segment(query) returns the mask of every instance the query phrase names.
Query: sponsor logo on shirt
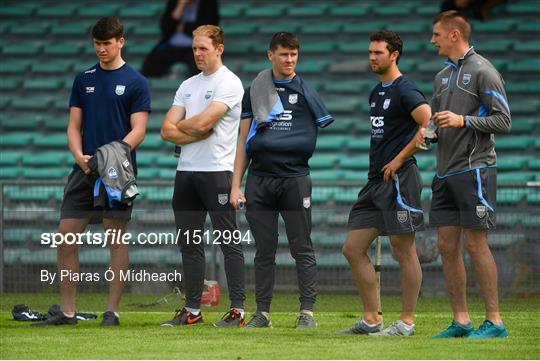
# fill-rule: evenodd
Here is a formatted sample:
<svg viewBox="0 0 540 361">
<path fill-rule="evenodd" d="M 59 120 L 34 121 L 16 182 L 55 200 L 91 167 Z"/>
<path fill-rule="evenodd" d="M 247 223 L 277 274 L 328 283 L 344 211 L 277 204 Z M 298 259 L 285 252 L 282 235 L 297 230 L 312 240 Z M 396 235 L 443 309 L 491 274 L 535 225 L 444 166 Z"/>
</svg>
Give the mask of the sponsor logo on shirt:
<svg viewBox="0 0 540 361">
<path fill-rule="evenodd" d="M 116 85 L 115 93 L 119 96 L 124 94 L 125 92 L 125 87 L 126 89 L 125 85 Z"/>
<path fill-rule="evenodd" d="M 382 128 L 384 125 L 384 116 L 371 116 L 370 118 L 373 127 L 371 132 L 372 134 L 372 138 L 383 138 L 384 134 L 384 129 Z"/>
<path fill-rule="evenodd" d="M 391 101 L 391 99 L 385 99 L 383 104 L 383 108 L 384 110 L 388 109 Z"/>
<path fill-rule="evenodd" d="M 281 113 L 277 121 L 272 122 L 270 127 L 268 128 L 272 130 L 285 131 L 290 131 L 292 126 L 292 110 L 286 110 L 282 113 Z"/>
<path fill-rule="evenodd" d="M 378 93 L 380 96 L 384 96 L 385 94 L 385 92 L 380 92 Z"/>
<path fill-rule="evenodd" d="M 289 94 L 289 96 L 288 100 L 290 104 L 296 104 L 298 100 L 298 94 L 296 93 L 294 94 Z"/>
<path fill-rule="evenodd" d="M 94 93 L 95 87 L 85 87 L 86 91 L 86 93 Z"/>
<path fill-rule="evenodd" d="M 370 119 L 373 127 L 380 127 L 384 126 L 384 116 L 371 116 Z"/>
<path fill-rule="evenodd" d="M 462 81 L 463 85 L 466 85 L 470 83 L 471 78 L 471 74 L 463 74 Z"/>
</svg>

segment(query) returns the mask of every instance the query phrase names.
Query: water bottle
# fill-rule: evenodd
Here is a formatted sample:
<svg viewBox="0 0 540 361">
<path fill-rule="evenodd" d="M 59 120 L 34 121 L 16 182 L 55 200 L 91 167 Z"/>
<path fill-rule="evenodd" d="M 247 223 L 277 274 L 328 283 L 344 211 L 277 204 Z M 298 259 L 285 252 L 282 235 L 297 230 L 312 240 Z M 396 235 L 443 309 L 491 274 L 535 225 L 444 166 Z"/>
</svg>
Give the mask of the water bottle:
<svg viewBox="0 0 540 361">
<path fill-rule="evenodd" d="M 428 125 L 425 130 L 425 136 L 424 138 L 425 142 L 428 146 L 431 144 L 436 143 L 438 139 L 437 139 L 436 135 L 437 125 L 433 119 L 430 119 Z"/>
</svg>

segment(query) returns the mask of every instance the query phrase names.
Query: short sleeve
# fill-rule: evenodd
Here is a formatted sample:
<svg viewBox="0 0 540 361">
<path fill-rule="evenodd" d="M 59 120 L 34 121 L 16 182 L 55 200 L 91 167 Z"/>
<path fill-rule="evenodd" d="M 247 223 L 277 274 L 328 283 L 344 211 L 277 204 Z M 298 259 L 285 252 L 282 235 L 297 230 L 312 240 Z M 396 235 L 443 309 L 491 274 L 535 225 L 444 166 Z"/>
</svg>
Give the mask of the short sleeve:
<svg viewBox="0 0 540 361">
<path fill-rule="evenodd" d="M 415 87 L 406 87 L 402 89 L 400 100 L 403 107 L 407 113 L 411 113 L 414 109 L 423 104 L 428 104 L 423 93 Z"/>
<path fill-rule="evenodd" d="M 250 87 L 249 87 L 245 90 L 242 101 L 241 119 L 253 118 L 252 105 L 251 106 L 250 93 Z"/>
<path fill-rule="evenodd" d="M 151 101 L 149 88 L 147 80 L 143 78 L 138 81 L 133 93 L 133 97 L 131 103 L 131 107 L 130 112 L 131 114 L 143 111 L 151 112 Z"/>
<path fill-rule="evenodd" d="M 75 107 L 82 108 L 82 104 L 80 94 L 80 78 L 78 75 L 74 80 L 72 87 L 69 103 L 69 107 Z"/>
<path fill-rule="evenodd" d="M 241 82 L 238 78 L 234 79 L 229 78 L 220 84 L 216 89 L 214 94 L 213 101 L 217 101 L 225 104 L 230 109 L 234 108 L 237 104 L 241 103 L 244 92 Z"/>
<path fill-rule="evenodd" d="M 182 83 L 177 90 L 173 101 L 173 105 L 185 108 L 185 106 L 183 98 L 183 93 L 184 83 Z"/>
</svg>

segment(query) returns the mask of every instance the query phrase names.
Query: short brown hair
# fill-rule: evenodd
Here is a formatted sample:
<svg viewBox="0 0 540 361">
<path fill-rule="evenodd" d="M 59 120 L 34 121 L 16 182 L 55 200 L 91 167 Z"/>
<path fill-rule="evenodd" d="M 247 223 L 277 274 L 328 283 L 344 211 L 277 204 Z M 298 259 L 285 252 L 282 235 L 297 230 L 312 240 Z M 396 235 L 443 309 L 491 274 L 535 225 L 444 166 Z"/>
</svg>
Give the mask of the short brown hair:
<svg viewBox="0 0 540 361">
<path fill-rule="evenodd" d="M 193 37 L 198 36 L 204 36 L 209 37 L 212 41 L 213 45 L 216 47 L 221 44 L 224 44 L 224 33 L 222 29 L 218 26 L 214 25 L 202 25 L 198 27 L 193 31 Z"/>
<path fill-rule="evenodd" d="M 107 40 L 113 38 L 119 39 L 124 36 L 123 31 L 123 25 L 118 17 L 101 17 L 92 28 L 92 34 L 93 38 L 102 41 Z"/>
<path fill-rule="evenodd" d="M 278 32 L 273 35 L 269 44 L 269 50 L 274 51 L 280 46 L 290 49 L 295 49 L 299 50 L 300 46 L 298 37 L 292 33 L 286 32 Z"/>
<path fill-rule="evenodd" d="M 453 29 L 457 29 L 460 33 L 464 41 L 469 42 L 470 37 L 472 31 L 471 26 L 464 14 L 458 11 L 454 10 L 450 10 L 448 11 L 442 12 L 437 16 L 433 22 L 434 25 L 440 22 L 447 28 Z"/>
<path fill-rule="evenodd" d="M 390 54 L 394 52 L 394 51 L 398 51 L 399 55 L 396 59 L 396 64 L 398 64 L 400 56 L 402 55 L 403 49 L 403 42 L 399 34 L 395 32 L 387 30 L 381 30 L 371 34 L 370 41 L 383 41 L 387 43 L 387 48 Z"/>
</svg>

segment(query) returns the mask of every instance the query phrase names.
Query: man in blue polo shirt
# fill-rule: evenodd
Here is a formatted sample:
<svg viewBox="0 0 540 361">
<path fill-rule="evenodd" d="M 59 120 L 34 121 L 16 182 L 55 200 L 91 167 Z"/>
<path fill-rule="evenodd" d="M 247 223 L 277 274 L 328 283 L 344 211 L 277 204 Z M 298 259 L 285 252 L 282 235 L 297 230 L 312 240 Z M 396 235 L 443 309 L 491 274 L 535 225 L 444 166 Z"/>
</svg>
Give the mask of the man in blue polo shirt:
<svg viewBox="0 0 540 361">
<path fill-rule="evenodd" d="M 121 140 L 131 147 L 133 167 L 136 171 L 135 149 L 144 139 L 150 106 L 150 96 L 147 80 L 124 61 L 121 55 L 121 50 L 124 45 L 123 26 L 119 19 L 114 17 L 106 17 L 100 19 L 92 29 L 93 43 L 99 62 L 95 65 L 77 76 L 74 81 L 70 101 L 70 117 L 67 131 L 69 148 L 76 162 L 68 179 L 61 208 L 61 219 L 58 232 L 64 235 L 82 233 L 89 223 L 102 223 L 105 230 L 113 230 L 124 233 L 131 217 L 132 205 L 123 207 L 94 207 L 93 189 L 96 177 L 89 169 L 88 162 L 99 147 L 114 141 Z M 111 260 L 110 268 L 115 274 L 114 280 L 110 282 L 108 308 L 103 315 L 102 326 L 112 326 L 119 325 L 119 304 L 123 289 L 123 283 L 120 279 L 120 271 L 128 268 L 128 246 L 124 244 L 110 244 Z M 57 316 L 33 325 L 49 325 L 76 324 L 75 307 L 76 283 L 66 278 L 60 282 L 61 311 Z M 78 272 L 79 266 L 76 244 L 59 244 L 57 258 L 58 271 L 69 270 L 73 273 Z"/>
<path fill-rule="evenodd" d="M 414 332 L 414 313 L 421 285 L 422 275 L 414 241 L 416 231 L 423 229 L 423 214 L 420 203 L 420 197 L 422 184 L 413 154 L 418 150 L 416 138 L 419 126 L 427 126 L 432 112 L 423 95 L 412 81 L 402 75 L 398 67 L 399 59 L 402 53 L 403 42 L 397 33 L 389 31 L 377 31 L 370 36 L 369 56 L 370 64 L 373 72 L 379 75 L 381 81 L 372 91 L 369 98 L 371 131 L 370 166 L 367 185 L 361 190 L 349 216 L 349 232 L 343 248 L 343 252 L 349 263 L 364 305 L 363 316 L 354 326 L 340 334 L 367 334 L 381 336 L 412 336 Z M 367 252 L 374 239 L 382 235 L 388 235 L 402 274 L 403 303 L 400 318 L 387 329 L 383 329 L 382 319 L 378 314 L 378 297 L 376 289 L 376 274 Z"/>
<path fill-rule="evenodd" d="M 255 275 L 257 311 L 246 327 L 267 327 L 271 325 L 269 314 L 274 283 L 275 259 L 278 242 L 278 217 L 280 213 L 284 220 L 291 253 L 296 262 L 300 295 L 300 312 L 296 324 L 296 328 L 309 328 L 317 326 L 313 317 L 313 307 L 316 297 L 316 264 L 311 239 L 311 183 L 308 162 L 316 147 L 317 127 L 324 127 L 333 121 L 318 94 L 303 81 L 295 72 L 298 57 L 299 43 L 297 37 L 289 33 L 279 32 L 272 37 L 267 55 L 272 64 L 272 68 L 261 72 L 252 83 L 250 88 L 244 93 L 239 138 L 236 154 L 230 200 L 234 207 L 238 209 L 240 203 L 245 203 L 247 208 L 246 216 L 256 243 Z M 246 183 L 246 196 L 240 190 L 243 175 L 249 164 L 249 171 Z"/>
</svg>

